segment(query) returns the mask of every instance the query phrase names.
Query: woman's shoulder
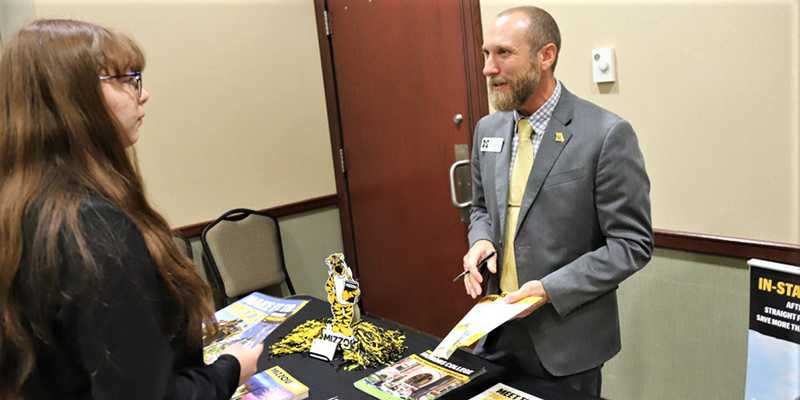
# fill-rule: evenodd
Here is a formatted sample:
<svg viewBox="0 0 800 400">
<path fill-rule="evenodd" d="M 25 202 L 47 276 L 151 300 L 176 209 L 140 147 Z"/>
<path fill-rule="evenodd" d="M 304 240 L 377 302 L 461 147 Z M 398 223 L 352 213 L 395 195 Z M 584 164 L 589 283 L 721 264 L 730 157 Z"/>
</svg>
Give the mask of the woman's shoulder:
<svg viewBox="0 0 800 400">
<path fill-rule="evenodd" d="M 101 233 L 105 231 L 113 236 L 120 232 L 124 232 L 136 227 L 133 220 L 121 207 L 102 197 L 97 195 L 88 195 L 80 201 L 78 208 L 78 218 L 84 231 L 94 231 L 93 233 Z"/>
<path fill-rule="evenodd" d="M 98 195 L 90 194 L 81 199 L 78 209 L 79 218 L 88 220 L 97 219 L 103 219 L 133 222 L 129 216 L 124 212 L 122 208 L 105 198 Z"/>
<path fill-rule="evenodd" d="M 88 245 L 93 248 L 101 247 L 114 253 L 129 251 L 133 248 L 146 248 L 142 234 L 133 220 L 122 208 L 101 196 L 93 195 L 87 195 L 80 203 L 78 209 L 78 220 L 84 237 Z"/>
</svg>

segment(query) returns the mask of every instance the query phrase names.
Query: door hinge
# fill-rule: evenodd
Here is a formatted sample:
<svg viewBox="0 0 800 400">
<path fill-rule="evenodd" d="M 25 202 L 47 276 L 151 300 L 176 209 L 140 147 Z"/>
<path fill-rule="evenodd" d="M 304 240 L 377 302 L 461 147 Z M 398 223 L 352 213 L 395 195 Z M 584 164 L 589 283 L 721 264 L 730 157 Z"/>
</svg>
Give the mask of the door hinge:
<svg viewBox="0 0 800 400">
<path fill-rule="evenodd" d="M 346 173 L 345 151 L 343 148 L 342 149 L 341 147 L 339 151 L 340 159 L 341 171 L 342 173 Z"/>
<path fill-rule="evenodd" d="M 325 10 L 324 13 L 324 19 L 325 23 L 326 35 L 329 36 L 331 35 L 331 30 L 330 25 L 329 14 L 327 10 Z"/>
</svg>

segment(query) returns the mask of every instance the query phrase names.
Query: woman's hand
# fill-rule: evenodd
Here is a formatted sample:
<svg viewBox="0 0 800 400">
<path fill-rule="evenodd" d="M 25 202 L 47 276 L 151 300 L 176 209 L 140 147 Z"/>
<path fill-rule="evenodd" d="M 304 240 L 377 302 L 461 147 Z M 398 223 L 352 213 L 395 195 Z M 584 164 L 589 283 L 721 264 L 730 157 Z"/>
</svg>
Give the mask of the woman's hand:
<svg viewBox="0 0 800 400">
<path fill-rule="evenodd" d="M 251 349 L 247 349 L 241 344 L 234 344 L 223 350 L 222 354 L 230 354 L 238 359 L 240 366 L 240 374 L 239 385 L 242 385 L 257 372 L 257 362 L 264 348 L 264 343 L 262 342 Z"/>
</svg>

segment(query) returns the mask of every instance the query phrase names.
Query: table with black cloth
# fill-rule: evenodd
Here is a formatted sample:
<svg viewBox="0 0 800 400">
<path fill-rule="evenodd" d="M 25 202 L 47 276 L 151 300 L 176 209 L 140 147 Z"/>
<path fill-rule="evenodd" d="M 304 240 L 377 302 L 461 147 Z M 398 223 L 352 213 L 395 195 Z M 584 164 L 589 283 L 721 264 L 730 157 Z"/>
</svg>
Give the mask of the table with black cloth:
<svg viewBox="0 0 800 400">
<path fill-rule="evenodd" d="M 265 341 L 265 350 L 258 362 L 259 372 L 276 365 L 281 367 L 298 380 L 309 387 L 309 399 L 317 399 L 326 400 L 336 396 L 341 400 L 370 399 L 374 398 L 354 387 L 353 383 L 375 372 L 374 368 L 357 371 L 337 370 L 329 363 L 298 354 L 293 354 L 270 358 L 268 347 L 278 341 L 297 326 L 311 319 L 332 318 L 329 303 L 310 296 L 298 296 L 292 298 L 309 300 L 308 304 L 269 335 Z M 459 359 L 477 366 L 485 367 L 486 372 L 475 378 L 467 384 L 440 397 L 445 400 L 469 399 L 499 382 L 547 400 L 596 400 L 600 398 L 578 392 L 566 387 L 532 377 L 520 371 L 508 369 L 462 350 L 457 350 L 450 359 Z M 440 340 L 430 335 L 392 322 L 376 316 L 362 315 L 362 319 L 382 328 L 401 330 L 406 336 L 405 344 L 408 348 L 406 356 L 434 349 Z"/>
</svg>

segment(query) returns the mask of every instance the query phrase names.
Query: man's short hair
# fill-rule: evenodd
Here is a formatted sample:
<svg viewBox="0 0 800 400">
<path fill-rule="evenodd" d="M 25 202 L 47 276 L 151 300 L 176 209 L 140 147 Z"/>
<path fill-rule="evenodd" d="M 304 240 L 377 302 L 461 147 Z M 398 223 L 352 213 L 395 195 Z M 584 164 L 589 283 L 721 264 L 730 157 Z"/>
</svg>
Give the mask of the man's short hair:
<svg viewBox="0 0 800 400">
<path fill-rule="evenodd" d="M 556 47 L 556 57 L 552 66 L 552 70 L 555 70 L 561 47 L 561 40 L 560 31 L 556 22 L 552 16 L 543 9 L 533 6 L 521 6 L 508 9 L 498 14 L 498 18 L 502 16 L 519 12 L 527 15 L 529 19 L 529 23 L 526 35 L 528 41 L 531 47 L 532 54 L 537 52 L 543 46 L 552 42 Z"/>
</svg>

